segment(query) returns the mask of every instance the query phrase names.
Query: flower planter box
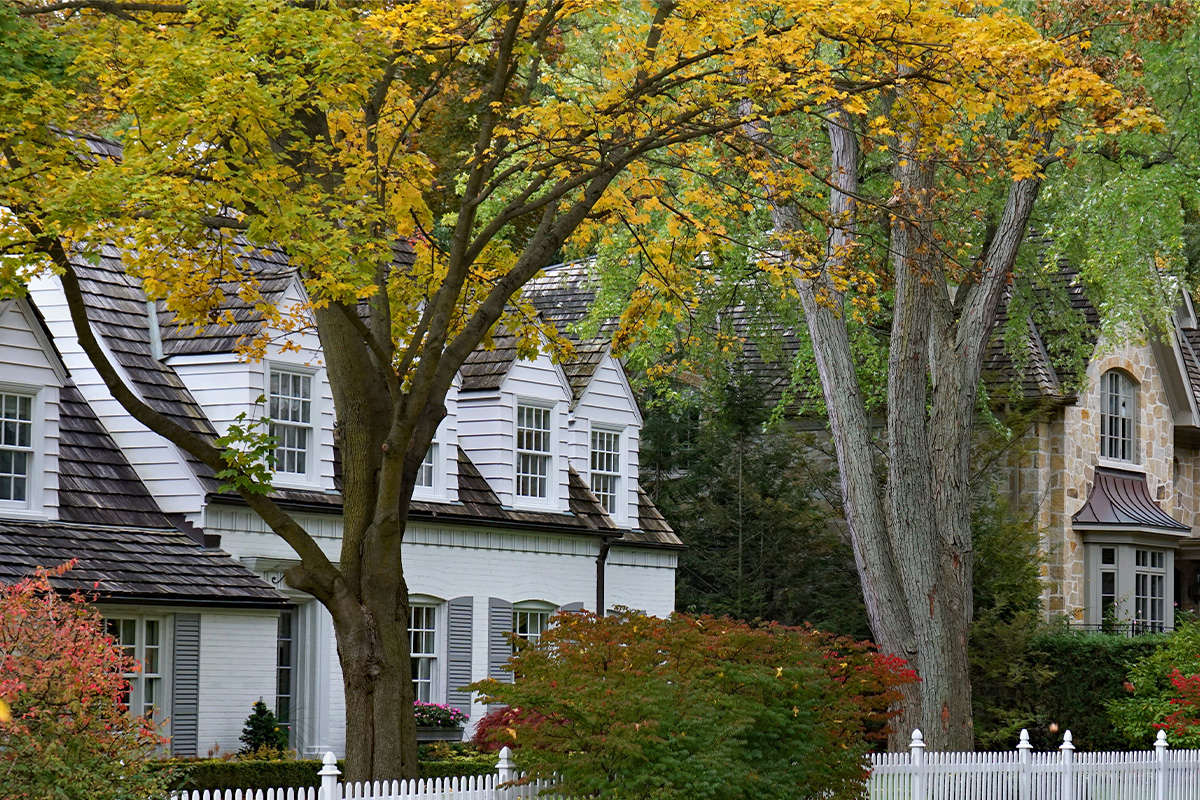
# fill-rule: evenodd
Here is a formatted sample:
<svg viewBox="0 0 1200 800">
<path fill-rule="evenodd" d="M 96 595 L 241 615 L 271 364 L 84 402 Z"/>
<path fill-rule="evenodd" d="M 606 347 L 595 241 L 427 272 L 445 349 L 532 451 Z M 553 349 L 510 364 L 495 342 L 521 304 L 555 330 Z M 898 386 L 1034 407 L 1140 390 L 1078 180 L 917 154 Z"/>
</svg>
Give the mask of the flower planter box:
<svg viewBox="0 0 1200 800">
<path fill-rule="evenodd" d="M 465 728 L 458 727 L 448 728 L 444 727 L 424 726 L 417 726 L 417 742 L 423 742 L 442 741 L 457 742 L 461 742 Z"/>
</svg>

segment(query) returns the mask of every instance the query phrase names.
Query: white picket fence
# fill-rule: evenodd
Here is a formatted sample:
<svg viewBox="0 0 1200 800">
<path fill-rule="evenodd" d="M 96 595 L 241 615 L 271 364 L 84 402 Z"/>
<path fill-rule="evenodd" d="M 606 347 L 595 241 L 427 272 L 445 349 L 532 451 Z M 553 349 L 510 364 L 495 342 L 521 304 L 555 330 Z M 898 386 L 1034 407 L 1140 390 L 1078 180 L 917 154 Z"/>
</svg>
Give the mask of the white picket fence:
<svg viewBox="0 0 1200 800">
<path fill-rule="evenodd" d="M 479 776 L 380 782 L 342 783 L 334 754 L 326 753 L 320 773 L 321 787 L 254 790 L 221 790 L 185 791 L 172 795 L 172 800 L 521 800 L 538 796 L 543 786 L 539 783 L 509 785 L 523 777 L 516 769 L 508 746 L 500 751 L 496 773 Z"/>
<path fill-rule="evenodd" d="M 1076 753 L 1069 730 L 1057 752 L 1035 754 L 1024 729 L 1015 752 L 927 752 L 920 730 L 914 731 L 908 753 L 872 753 L 866 797 L 870 800 L 1200 800 L 1200 750 L 1170 750 L 1165 735 L 1160 731 L 1152 752 Z M 513 785 L 519 778 L 508 747 L 500 752 L 496 773 L 482 776 L 367 783 L 342 783 L 333 753 L 325 754 L 319 788 L 288 789 L 195 791 L 176 793 L 171 800 L 521 800 L 537 797 L 544 785 L 536 783 Z"/>
<path fill-rule="evenodd" d="M 1022 730 L 1016 752 L 927 752 L 920 730 L 913 732 L 909 753 L 873 753 L 867 795 L 870 800 L 1200 800 L 1200 750 L 1170 751 L 1165 734 L 1160 730 L 1152 751 L 1076 753 L 1068 730 L 1057 753 L 1033 753 L 1027 732 Z"/>
</svg>

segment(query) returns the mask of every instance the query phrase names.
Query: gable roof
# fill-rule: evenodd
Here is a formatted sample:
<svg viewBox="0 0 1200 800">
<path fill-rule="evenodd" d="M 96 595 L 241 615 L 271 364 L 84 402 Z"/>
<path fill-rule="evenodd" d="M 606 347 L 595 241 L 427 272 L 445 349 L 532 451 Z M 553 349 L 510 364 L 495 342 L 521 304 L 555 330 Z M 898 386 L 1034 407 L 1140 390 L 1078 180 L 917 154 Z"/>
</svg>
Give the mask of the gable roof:
<svg viewBox="0 0 1200 800">
<path fill-rule="evenodd" d="M 595 284 L 591 272 L 595 259 L 585 259 L 551 266 L 524 287 L 521 294 L 530 301 L 540 316 L 573 345 L 573 354 L 560 365 L 570 387 L 573 401 L 579 400 L 609 349 L 613 322 L 602 324 L 596 336 L 584 339 L 579 334 L 575 326 L 587 317 L 595 300 Z M 468 357 L 461 370 L 463 391 L 497 391 L 517 358 L 516 337 L 502 331 L 493 335 L 494 348 L 490 349 L 479 348 Z"/>
<path fill-rule="evenodd" d="M 59 482 L 58 497 L 60 517 L 64 522 L 166 529 L 173 527 L 76 387 L 71 382 L 60 391 L 59 448 Z"/>
<path fill-rule="evenodd" d="M 154 358 L 151 342 L 149 308 L 138 281 L 127 274 L 122 266 L 120 251 L 112 245 L 104 245 L 95 266 L 80 257 L 71 259 L 78 276 L 82 295 L 91 323 L 131 382 L 135 391 L 152 408 L 186 429 L 210 439 L 216 439 L 217 432 L 178 374 L 168 365 Z M 193 472 L 207 491 L 215 491 L 219 484 L 208 467 L 190 456 L 185 456 Z"/>
<path fill-rule="evenodd" d="M 59 393 L 58 521 L 42 522 L 0 518 L 0 583 L 10 583 L 30 574 L 38 567 L 50 568 L 77 558 L 77 567 L 51 581 L 57 588 L 94 595 L 104 600 L 221 605 L 281 606 L 287 600 L 260 577 L 224 552 L 205 549 L 190 536 L 173 527 L 75 385 L 69 380 Z"/>
<path fill-rule="evenodd" d="M 96 264 L 74 258 L 88 315 L 97 331 L 146 403 L 185 427 L 213 439 L 217 431 L 171 365 L 154 357 L 151 328 L 157 322 L 163 355 L 233 352 L 242 337 L 255 335 L 265 318 L 262 313 L 240 298 L 230 285 L 220 308 L 234 323 L 203 326 L 178 325 L 175 315 L 158 303 L 153 320 L 139 282 L 124 271 L 118 247 L 105 245 Z M 505 509 L 467 456 L 459 450 L 459 504 L 414 500 L 410 508 L 411 516 L 449 518 L 504 525 L 521 525 L 571 532 L 625 534 L 606 513 L 579 474 L 568 478 L 568 513 Z M 580 339 L 570 327 L 584 318 L 595 295 L 587 273 L 588 261 L 553 267 L 526 289 L 538 310 L 575 343 L 575 356 L 562 367 L 576 400 L 581 396 L 608 350 L 607 338 Z M 498 389 L 517 357 L 515 337 L 500 334 L 493 350 L 476 349 L 461 370 L 462 390 Z M 281 250 L 254 248 L 237 239 L 235 258 L 256 274 L 266 302 L 280 303 L 295 276 Z M 341 508 L 341 495 L 324 492 L 280 488 L 271 493 L 276 500 L 304 507 Z M 219 492 L 220 483 L 207 466 L 184 454 L 204 491 L 212 498 L 237 503 L 237 498 Z M 681 543 L 659 514 L 659 544 L 680 547 Z M 413 252 L 406 242 L 395 247 L 398 263 L 411 263 Z M 86 476 L 79 478 L 83 499 Z"/>
</svg>

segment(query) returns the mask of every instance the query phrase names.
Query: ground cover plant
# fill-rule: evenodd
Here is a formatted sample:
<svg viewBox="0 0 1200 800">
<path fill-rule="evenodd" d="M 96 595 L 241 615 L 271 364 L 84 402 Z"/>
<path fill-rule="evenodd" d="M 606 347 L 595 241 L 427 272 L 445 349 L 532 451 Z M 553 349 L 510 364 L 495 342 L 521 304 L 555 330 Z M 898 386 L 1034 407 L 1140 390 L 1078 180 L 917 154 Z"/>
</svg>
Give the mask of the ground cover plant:
<svg viewBox="0 0 1200 800">
<path fill-rule="evenodd" d="M 622 616 L 563 615 L 535 646 L 521 646 L 509 667 L 520 678 L 511 684 L 489 680 L 473 685 L 491 701 L 507 704 L 498 724 L 481 721 L 492 744 L 515 745 L 518 764 L 532 778 L 550 780 L 564 796 L 686 798 L 690 800 L 755 798 L 858 797 L 866 777 L 864 759 L 873 739 L 885 738 L 889 708 L 900 696 L 897 688 L 913 681 L 913 673 L 898 659 L 880 655 L 868 645 L 802 628 L 750 625 L 725 618 L 676 615 L 664 620 L 630 612 Z"/>
<path fill-rule="evenodd" d="M 124 702 L 129 688 L 125 675 L 137 670 L 137 664 L 121 652 L 104 631 L 102 619 L 81 595 L 62 596 L 50 585 L 53 577 L 65 571 L 67 565 L 55 571 L 41 571 L 10 586 L 0 587 L 0 696 L 6 712 L 0 716 L 0 784 L 5 800 L 134 800 L 154 795 L 167 775 L 143 769 L 161 740 L 152 721 L 129 714 Z"/>
</svg>

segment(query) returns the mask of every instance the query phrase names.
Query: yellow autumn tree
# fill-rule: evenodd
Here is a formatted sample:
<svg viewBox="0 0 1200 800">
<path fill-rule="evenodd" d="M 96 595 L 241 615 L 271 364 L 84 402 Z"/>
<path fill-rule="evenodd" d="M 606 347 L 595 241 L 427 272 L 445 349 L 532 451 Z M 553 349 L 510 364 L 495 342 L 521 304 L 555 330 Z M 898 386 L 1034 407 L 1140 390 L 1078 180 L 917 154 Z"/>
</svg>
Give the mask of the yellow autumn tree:
<svg viewBox="0 0 1200 800">
<path fill-rule="evenodd" d="M 865 2 L 830 6 L 822 28 L 831 42 L 818 55 L 829 70 L 831 91 L 795 115 L 746 98 L 747 117 L 763 112 L 739 130 L 690 143 L 686 160 L 621 176 L 610 228 L 627 232 L 614 260 L 639 270 L 618 334 L 626 345 L 689 317 L 713 295 L 728 307 L 728 284 L 748 279 L 799 310 L 809 343 L 840 476 L 841 498 L 874 637 L 885 651 L 903 655 L 915 666 L 922 682 L 909 688 L 896 732 L 901 739 L 918 727 L 933 748 L 961 750 L 973 747 L 967 642 L 972 615 L 971 448 L 982 365 L 1047 170 L 1068 168 L 1073 157 L 1102 138 L 1160 126 L 1150 108 L 1124 97 L 1088 60 L 1089 30 L 1081 26 L 1059 39 L 1046 38 L 1025 19 L 994 4 Z M 887 343 L 863 348 L 855 323 Z M 1144 262 L 1112 268 L 1143 270 Z"/>
<path fill-rule="evenodd" d="M 656 176 L 663 164 L 753 178 L 780 211 L 809 187 L 848 181 L 854 161 L 783 171 L 769 126 L 828 124 L 831 135 L 879 104 L 891 104 L 874 131 L 919 165 L 944 146 L 933 110 L 949 101 L 959 114 L 1001 114 L 1012 96 L 1029 96 L 1021 118 L 1053 120 L 1061 108 L 1114 103 L 1111 90 L 1084 72 L 1049 90 L 1043 84 L 1060 53 L 1003 14 L 962 2 L 795 0 L 603 2 L 596 0 L 386 2 L 21 0 L 0 6 L 0 252 L 0 293 L 20 293 L 31 276 L 52 273 L 61 283 L 81 345 L 114 396 L 132 416 L 231 481 L 248 504 L 300 557 L 287 583 L 316 597 L 332 614 L 344 681 L 348 725 L 347 776 L 355 780 L 414 776 L 417 769 L 401 543 L 416 472 L 445 412 L 444 398 L 461 365 L 500 324 L 519 333 L 525 355 L 553 336 L 522 301 L 519 290 L 566 246 L 622 217 L 633 226 L 669 209 L 675 198 Z M 242 442 L 227 449 L 157 412 L 122 378 L 94 333 L 79 286 L 77 268 L 106 244 L 119 244 L 126 270 L 185 324 L 221 325 L 228 294 L 263 308 L 266 331 L 313 325 L 320 336 L 339 424 L 344 510 L 341 554 L 333 561 L 272 494 Z M 834 282 L 854 248 L 848 221 L 831 247 L 780 217 L 775 224 L 787 269 L 800 269 L 831 320 L 845 286 Z M 661 237 L 644 240 L 668 284 L 687 286 L 690 255 L 720 241 L 731 198 L 696 183 L 685 228 L 705 232 L 668 258 Z M 303 281 L 310 303 L 287 313 L 262 304 L 258 277 L 235 254 L 254 244 L 280 247 Z M 1036 182 L 1044 124 L 996 165 Z M 917 231 L 928 202 L 901 178 L 900 190 Z M 263 336 L 244 342 L 246 358 L 262 354 Z M 854 198 L 849 185 L 833 194 L 843 206 Z M 835 205 L 832 220 L 853 217 Z"/>
</svg>

